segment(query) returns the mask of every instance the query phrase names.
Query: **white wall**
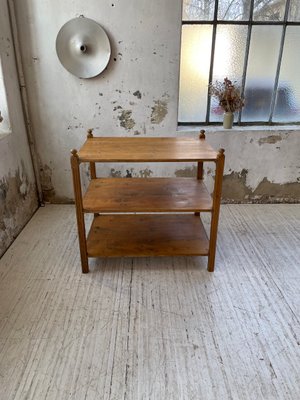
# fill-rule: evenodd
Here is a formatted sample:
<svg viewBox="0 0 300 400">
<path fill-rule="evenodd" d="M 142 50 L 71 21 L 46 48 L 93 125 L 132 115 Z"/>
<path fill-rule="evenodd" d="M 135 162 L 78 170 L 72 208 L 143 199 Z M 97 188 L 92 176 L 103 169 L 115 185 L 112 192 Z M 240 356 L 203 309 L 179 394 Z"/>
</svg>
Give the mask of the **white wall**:
<svg viewBox="0 0 300 400">
<path fill-rule="evenodd" d="M 95 135 L 118 136 L 150 135 L 161 136 L 184 134 L 177 131 L 178 86 L 181 22 L 181 0 L 150 1 L 146 0 L 132 1 L 120 0 L 104 1 L 54 0 L 15 0 L 22 55 L 30 104 L 31 117 L 37 145 L 43 189 L 46 200 L 56 202 L 73 200 L 69 160 L 69 149 L 80 147 L 84 140 L 87 128 L 94 128 Z M 299 200 L 297 181 L 299 169 L 295 148 L 300 140 L 300 130 L 263 131 L 246 131 L 234 130 L 230 132 L 209 128 L 208 140 L 225 148 L 227 154 L 224 187 L 225 199 L 236 201 L 280 201 L 284 198 L 288 201 Z M 76 78 L 67 72 L 58 61 L 55 50 L 55 40 L 60 27 L 69 20 L 80 15 L 91 18 L 101 24 L 110 37 L 112 48 L 112 57 L 107 69 L 97 78 L 86 80 Z M 145 176 L 162 174 L 166 175 L 195 174 L 194 166 L 171 165 L 165 166 L 141 165 L 121 166 L 116 164 L 103 166 L 102 175 L 120 175 Z M 269 190 L 269 198 L 259 193 Z M 271 137 L 282 135 L 282 140 Z"/>
<path fill-rule="evenodd" d="M 9 23 L 9 19 L 7 5 L 7 1 L 1 0 L 0 5 L 0 52 L 7 95 L 7 102 L 10 116 L 11 130 L 9 134 L 0 136 L 0 256 L 9 245 L 29 219 L 37 207 L 37 200 L 35 182 L 23 116 L 17 77 L 12 38 Z"/>
</svg>

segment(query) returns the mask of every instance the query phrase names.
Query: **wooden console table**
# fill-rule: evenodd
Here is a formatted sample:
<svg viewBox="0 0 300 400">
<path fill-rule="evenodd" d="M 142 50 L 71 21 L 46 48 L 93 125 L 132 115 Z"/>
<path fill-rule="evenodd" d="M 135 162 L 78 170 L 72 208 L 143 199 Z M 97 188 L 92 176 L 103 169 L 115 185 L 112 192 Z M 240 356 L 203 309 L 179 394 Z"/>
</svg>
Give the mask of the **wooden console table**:
<svg viewBox="0 0 300 400">
<path fill-rule="evenodd" d="M 86 141 L 80 150 L 72 150 L 71 159 L 81 260 L 83 273 L 89 272 L 88 257 L 126 257 L 149 256 L 208 256 L 208 271 L 214 271 L 215 255 L 224 163 L 225 158 L 223 148 L 216 152 L 205 140 L 205 134 L 202 130 L 199 139 L 172 137 L 146 138 L 124 137 L 93 137 L 90 129 Z M 197 162 L 197 178 L 96 178 L 96 164 L 98 163 L 113 162 Z M 213 196 L 209 194 L 203 182 L 203 162 L 214 162 L 216 166 Z M 82 195 L 79 163 L 90 163 L 91 180 L 86 193 Z M 200 212 L 211 212 L 210 234 L 208 238 L 200 218 Z M 87 237 L 83 213 L 94 213 L 94 219 Z"/>
</svg>

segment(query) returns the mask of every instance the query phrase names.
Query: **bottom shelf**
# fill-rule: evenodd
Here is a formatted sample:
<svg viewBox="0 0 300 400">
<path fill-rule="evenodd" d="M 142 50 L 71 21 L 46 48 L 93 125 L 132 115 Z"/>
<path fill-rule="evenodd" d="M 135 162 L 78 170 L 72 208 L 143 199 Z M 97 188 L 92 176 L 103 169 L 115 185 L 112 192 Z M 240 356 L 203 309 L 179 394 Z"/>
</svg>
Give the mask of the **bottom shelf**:
<svg viewBox="0 0 300 400">
<path fill-rule="evenodd" d="M 208 255 L 209 249 L 209 242 L 203 225 L 199 216 L 181 214 L 177 215 L 141 214 L 107 215 L 96 216 L 93 221 L 87 240 L 87 251 L 89 257 L 124 257 L 155 256 Z"/>
</svg>

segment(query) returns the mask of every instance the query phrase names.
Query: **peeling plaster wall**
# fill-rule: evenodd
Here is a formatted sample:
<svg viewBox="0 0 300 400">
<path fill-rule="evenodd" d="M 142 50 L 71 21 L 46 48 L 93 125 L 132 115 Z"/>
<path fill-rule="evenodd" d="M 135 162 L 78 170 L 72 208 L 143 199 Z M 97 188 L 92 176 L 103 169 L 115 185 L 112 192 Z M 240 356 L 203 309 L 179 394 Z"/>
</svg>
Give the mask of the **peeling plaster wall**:
<svg viewBox="0 0 300 400">
<path fill-rule="evenodd" d="M 3 72 L 7 94 L 7 99 L 11 125 L 11 132 L 5 136 L 0 137 L 0 256 L 1 256 L 32 215 L 37 208 L 37 199 L 34 176 L 26 133 L 23 116 L 17 77 L 12 40 L 8 17 L 7 2 L 1 1 L 0 24 L 0 50 Z"/>
<path fill-rule="evenodd" d="M 147 1 L 129 2 L 125 0 L 117 0 L 113 2 L 92 0 L 88 2 L 76 0 L 15 0 L 21 47 L 33 126 L 36 138 L 44 196 L 48 202 L 71 202 L 73 197 L 69 160 L 70 148 L 79 148 L 85 139 L 87 128 L 93 128 L 96 136 L 141 136 L 196 135 L 195 130 L 177 130 L 178 83 L 181 25 L 181 0 Z M 217 147 L 224 147 L 226 151 L 226 160 L 223 201 L 240 202 L 299 201 L 299 153 L 300 131 L 296 129 L 234 129 L 228 132 L 218 128 L 208 128 L 207 140 Z M 112 45 L 112 57 L 106 70 L 98 77 L 87 80 L 79 79 L 71 75 L 60 64 L 55 53 L 55 40 L 60 27 L 69 20 L 80 15 L 94 19 L 101 24 L 108 34 Z M 101 176 L 195 176 L 196 170 L 193 165 L 162 164 L 158 165 L 144 164 L 132 165 L 106 164 L 101 167 Z M 208 166 L 206 170 L 208 186 L 212 187 L 213 166 Z M 83 166 L 84 185 L 87 184 L 88 167 Z"/>
<path fill-rule="evenodd" d="M 300 201 L 300 131 L 298 127 L 293 127 L 289 129 L 267 128 L 235 128 L 228 130 L 210 127 L 206 132 L 206 140 L 216 148 L 224 148 L 226 156 L 223 185 L 223 202 L 235 203 L 246 202 L 262 203 L 285 202 L 293 203 Z M 213 185 L 214 165 L 207 164 L 205 171 L 206 184 L 212 189 Z M 184 169 L 182 167 L 175 174 L 186 174 L 180 176 L 196 176 L 196 169 L 192 167 Z M 194 129 L 183 133 L 188 136 L 193 135 Z"/>
<path fill-rule="evenodd" d="M 46 201 L 68 201 L 73 198 L 69 159 L 70 149 L 79 148 L 85 139 L 87 128 L 93 128 L 95 135 L 133 136 L 160 135 L 176 131 L 177 119 L 179 60 L 179 47 L 181 31 L 181 2 L 172 0 L 156 1 L 141 0 L 133 2 L 125 0 L 108 1 L 54 0 L 15 0 L 15 4 L 26 84 L 29 98 L 32 121 L 40 164 L 42 184 Z M 93 19 L 102 25 L 110 39 L 112 50 L 111 59 L 107 68 L 100 76 L 92 79 L 78 79 L 63 68 L 56 55 L 55 42 L 58 31 L 68 20 L 81 15 Z M 118 170 L 119 166 L 115 165 L 110 168 Z M 138 171 L 146 168 L 134 167 Z"/>
</svg>

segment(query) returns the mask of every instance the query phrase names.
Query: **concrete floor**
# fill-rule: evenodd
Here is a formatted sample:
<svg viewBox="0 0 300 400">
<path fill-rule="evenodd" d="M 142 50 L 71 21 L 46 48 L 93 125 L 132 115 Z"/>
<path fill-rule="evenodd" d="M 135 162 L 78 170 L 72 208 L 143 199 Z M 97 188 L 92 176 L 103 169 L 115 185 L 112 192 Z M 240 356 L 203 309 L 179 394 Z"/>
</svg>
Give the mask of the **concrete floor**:
<svg viewBox="0 0 300 400">
<path fill-rule="evenodd" d="M 206 257 L 120 259 L 92 260 L 89 274 L 81 275 L 74 206 L 47 206 L 38 211 L 0 261 L 0 400 L 124 399 L 141 400 L 187 400 L 300 399 L 300 205 L 222 205 L 216 268 L 214 274 L 206 272 Z"/>
</svg>

